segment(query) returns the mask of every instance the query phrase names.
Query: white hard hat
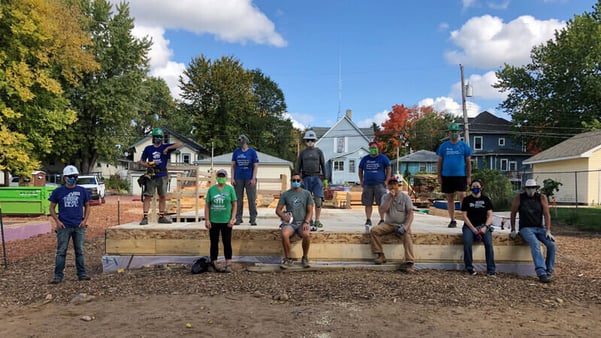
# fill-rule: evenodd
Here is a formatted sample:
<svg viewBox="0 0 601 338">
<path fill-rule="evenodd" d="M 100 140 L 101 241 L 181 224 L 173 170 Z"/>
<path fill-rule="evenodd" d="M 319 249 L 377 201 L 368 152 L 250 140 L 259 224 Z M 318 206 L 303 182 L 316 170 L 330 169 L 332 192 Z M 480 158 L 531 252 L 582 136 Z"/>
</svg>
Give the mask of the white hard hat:
<svg viewBox="0 0 601 338">
<path fill-rule="evenodd" d="M 79 175 L 78 169 L 75 166 L 71 165 L 67 165 L 63 170 L 63 176 L 78 175 Z"/>
<path fill-rule="evenodd" d="M 525 183 L 525 185 L 524 185 L 526 188 L 530 187 L 534 187 L 538 188 L 539 186 L 536 181 L 537 180 L 532 179 L 528 179 Z"/>
<path fill-rule="evenodd" d="M 308 130 L 305 134 L 303 138 L 303 140 L 317 140 L 317 138 L 315 132 L 312 130 Z"/>
</svg>

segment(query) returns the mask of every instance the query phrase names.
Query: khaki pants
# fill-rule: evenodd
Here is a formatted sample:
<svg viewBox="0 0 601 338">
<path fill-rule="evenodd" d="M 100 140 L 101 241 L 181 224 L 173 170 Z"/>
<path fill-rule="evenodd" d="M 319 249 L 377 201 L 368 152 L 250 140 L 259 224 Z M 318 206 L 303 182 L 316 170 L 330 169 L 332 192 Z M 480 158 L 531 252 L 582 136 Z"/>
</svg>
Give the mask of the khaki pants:
<svg viewBox="0 0 601 338">
<path fill-rule="evenodd" d="M 370 233 L 372 253 L 377 254 L 382 254 L 383 252 L 381 241 L 381 237 L 392 233 L 396 233 L 397 226 L 390 225 L 385 223 L 378 224 L 380 225 L 372 227 Z M 404 248 L 405 262 L 414 262 L 413 249 L 412 239 L 411 232 L 409 231 L 402 235 Z"/>
</svg>

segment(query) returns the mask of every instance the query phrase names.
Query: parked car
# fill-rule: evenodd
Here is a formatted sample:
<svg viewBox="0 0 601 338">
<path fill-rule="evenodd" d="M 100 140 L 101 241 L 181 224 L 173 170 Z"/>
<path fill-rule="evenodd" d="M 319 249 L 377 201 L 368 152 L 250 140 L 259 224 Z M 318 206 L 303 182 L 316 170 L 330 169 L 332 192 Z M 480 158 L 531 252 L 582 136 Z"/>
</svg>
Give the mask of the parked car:
<svg viewBox="0 0 601 338">
<path fill-rule="evenodd" d="M 105 185 L 98 176 L 92 175 L 83 175 L 78 177 L 77 184 L 85 188 L 90 194 L 92 201 L 96 201 L 100 203 L 105 203 Z"/>
</svg>

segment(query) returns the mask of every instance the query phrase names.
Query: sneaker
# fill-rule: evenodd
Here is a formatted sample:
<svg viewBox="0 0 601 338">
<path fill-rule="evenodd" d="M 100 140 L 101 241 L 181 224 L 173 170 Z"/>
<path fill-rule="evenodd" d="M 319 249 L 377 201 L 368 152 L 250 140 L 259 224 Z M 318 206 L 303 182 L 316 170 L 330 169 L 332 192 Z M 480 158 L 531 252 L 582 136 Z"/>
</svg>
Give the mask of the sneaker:
<svg viewBox="0 0 601 338">
<path fill-rule="evenodd" d="M 471 269 L 467 270 L 467 273 L 472 276 L 476 276 L 477 274 L 478 273 L 474 270 Z"/>
<path fill-rule="evenodd" d="M 372 223 L 370 219 L 366 219 L 365 224 L 366 228 L 368 226 L 372 226 Z"/>
<path fill-rule="evenodd" d="M 165 224 L 172 224 L 171 219 L 170 221 L 167 217 L 163 216 L 158 219 L 158 223 Z"/>
<path fill-rule="evenodd" d="M 281 263 L 280 266 L 281 269 L 287 269 L 293 266 L 294 263 L 292 259 L 290 258 L 284 258 Z"/>
<path fill-rule="evenodd" d="M 58 284 L 62 282 L 62 279 L 57 277 L 56 277 L 50 281 L 50 284 Z"/>
<path fill-rule="evenodd" d="M 253 226 L 257 226 L 257 224 L 256 220 L 252 220 L 251 222 L 250 220 L 250 225 Z"/>
<path fill-rule="evenodd" d="M 550 283 L 551 281 L 551 280 L 547 274 L 543 274 L 543 275 L 538 276 L 540 282 L 543 283 Z"/>
<path fill-rule="evenodd" d="M 78 277 L 78 280 L 81 281 L 87 281 L 91 280 L 91 277 L 87 275 L 85 275 Z"/>
<path fill-rule="evenodd" d="M 312 232 L 316 232 L 318 229 L 316 225 L 311 225 L 310 227 L 310 231 Z"/>
<path fill-rule="evenodd" d="M 323 224 L 318 220 L 315 220 L 314 224 L 313 222 L 314 226 L 316 226 L 318 228 L 323 228 Z"/>
<path fill-rule="evenodd" d="M 457 226 L 457 222 L 454 220 L 453 220 L 448 224 L 448 228 L 456 228 Z"/>
<path fill-rule="evenodd" d="M 209 269 L 207 269 L 211 272 L 216 272 L 220 273 L 225 271 L 214 263 L 216 262 L 213 262 L 209 264 Z"/>
<path fill-rule="evenodd" d="M 369 234 L 371 229 L 371 226 L 367 225 L 365 225 L 365 232 Z"/>
<path fill-rule="evenodd" d="M 383 221 L 385 220 L 381 219 L 380 220 L 378 223 L 379 226 L 381 224 L 385 222 Z"/>
<path fill-rule="evenodd" d="M 142 217 L 144 218 L 140 221 L 139 225 L 147 225 L 148 223 L 148 218 L 146 217 Z"/>
<path fill-rule="evenodd" d="M 380 265 L 384 263 L 386 263 L 386 259 L 384 254 L 378 254 L 377 258 L 374 261 L 374 262 L 376 265 Z"/>
<path fill-rule="evenodd" d="M 495 275 L 497 274 L 493 272 L 489 272 L 488 274 L 487 272 L 487 277 L 494 278 L 498 277 Z"/>
<path fill-rule="evenodd" d="M 309 268 L 310 266 L 310 264 L 308 258 L 305 256 L 303 256 L 301 262 L 301 263 L 304 269 L 305 268 Z"/>
<path fill-rule="evenodd" d="M 235 225 L 239 225 L 243 222 L 240 220 L 236 220 L 234 224 Z"/>
<path fill-rule="evenodd" d="M 227 273 L 231 273 L 232 271 L 232 266 L 230 265 L 226 265 L 226 266 L 223 272 Z"/>
</svg>

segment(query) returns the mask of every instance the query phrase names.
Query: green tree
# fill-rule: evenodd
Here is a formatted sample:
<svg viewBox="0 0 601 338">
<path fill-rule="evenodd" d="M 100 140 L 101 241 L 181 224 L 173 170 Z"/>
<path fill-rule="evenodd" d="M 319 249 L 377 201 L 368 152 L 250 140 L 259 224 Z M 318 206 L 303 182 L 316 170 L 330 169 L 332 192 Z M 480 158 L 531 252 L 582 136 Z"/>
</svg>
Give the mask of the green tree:
<svg viewBox="0 0 601 338">
<path fill-rule="evenodd" d="M 492 169 L 484 169 L 482 170 L 474 170 L 472 177 L 473 180 L 477 179 L 482 181 L 483 189 L 484 193 L 492 200 L 495 211 L 509 210 L 513 197 L 513 192 L 511 183 L 507 177 L 501 171 Z"/>
<path fill-rule="evenodd" d="M 183 101 L 180 106 L 182 111 L 186 113 L 191 118 L 194 129 L 193 134 L 197 142 L 203 145 L 209 145 L 213 144 L 216 154 L 226 153 L 236 147 L 236 136 L 243 132 L 243 128 L 247 126 L 248 116 L 255 111 L 255 102 L 252 91 L 253 78 L 251 74 L 244 69 L 239 61 L 232 57 L 222 57 L 214 62 L 202 55 L 191 61 L 180 80 Z"/>
<path fill-rule="evenodd" d="M 101 159 L 111 162 L 120 157 L 125 148 L 120 145 L 130 145 L 139 136 L 132 132 L 132 123 L 148 103 L 143 101 L 148 98 L 144 94 L 143 85 L 148 70 L 147 55 L 152 42 L 147 38 L 137 39 L 131 34 L 135 21 L 130 17 L 128 4 L 117 5 L 114 12 L 111 4 L 104 0 L 81 0 L 80 5 L 87 20 L 86 30 L 94 43 L 91 50 L 100 66 L 99 70 L 86 73 L 79 87 L 72 87 L 67 90 L 73 109 L 77 111 L 78 122 L 62 133 L 57 144 L 61 146 L 55 151 L 54 158 L 79 165 L 81 172 L 86 173 L 92 171 L 97 160 Z M 149 115 L 157 112 L 148 112 Z"/>
<path fill-rule="evenodd" d="M 191 128 L 189 118 L 183 114 L 178 114 L 175 101 L 171 95 L 169 87 L 163 79 L 155 77 L 149 77 L 144 79 L 140 86 L 142 99 L 140 103 L 138 114 L 134 122 L 137 137 L 146 135 L 155 127 L 167 127 L 179 133 L 189 136 L 191 132 Z"/>
<path fill-rule="evenodd" d="M 91 41 L 82 28 L 82 17 L 79 8 L 70 6 L 59 0 L 22 0 L 18 1 L 3 1 L 0 7 L 0 86 L 0 170 L 11 171 L 14 175 L 29 176 L 34 169 L 39 169 L 39 159 L 57 147 L 58 133 L 66 128 L 76 120 L 76 115 L 64 94 L 64 86 L 78 87 L 82 73 L 95 70 L 98 66 L 93 57 L 88 51 Z"/>
<path fill-rule="evenodd" d="M 431 107 L 420 107 L 417 118 L 408 130 L 409 139 L 411 148 L 417 150 L 423 150 L 436 151 L 438 146 L 447 135 L 447 126 L 453 119 L 452 115 L 437 112 Z"/>
<path fill-rule="evenodd" d="M 571 19 L 565 28 L 556 32 L 554 39 L 534 48 L 531 52 L 531 63 L 521 67 L 506 65 L 496 74 L 500 81 L 493 86 L 508 94 L 507 99 L 500 104 L 500 108 L 512 116 L 512 122 L 532 150 L 543 150 L 582 131 L 581 121 L 591 123 L 601 117 L 601 33 L 601 0 L 593 6 L 592 12 L 586 12 Z"/>
</svg>

